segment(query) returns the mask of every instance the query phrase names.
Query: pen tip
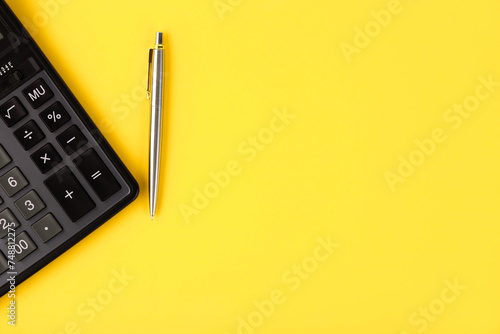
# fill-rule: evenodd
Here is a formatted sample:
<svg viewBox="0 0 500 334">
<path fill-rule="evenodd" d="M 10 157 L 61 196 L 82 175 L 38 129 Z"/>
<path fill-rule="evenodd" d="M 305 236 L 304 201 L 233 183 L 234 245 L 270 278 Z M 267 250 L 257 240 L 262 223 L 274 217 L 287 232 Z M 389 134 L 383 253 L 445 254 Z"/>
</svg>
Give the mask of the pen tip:
<svg viewBox="0 0 500 334">
<path fill-rule="evenodd" d="M 163 43 L 163 33 L 161 32 L 157 32 L 156 39 L 156 44 L 158 45 L 162 45 Z"/>
</svg>

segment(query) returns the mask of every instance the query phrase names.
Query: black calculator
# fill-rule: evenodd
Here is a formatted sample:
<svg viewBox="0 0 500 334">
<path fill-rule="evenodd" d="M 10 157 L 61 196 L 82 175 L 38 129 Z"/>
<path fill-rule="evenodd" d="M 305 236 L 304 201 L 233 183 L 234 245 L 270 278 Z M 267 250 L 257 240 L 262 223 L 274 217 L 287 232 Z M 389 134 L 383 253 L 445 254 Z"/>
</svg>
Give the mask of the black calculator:
<svg viewBox="0 0 500 334">
<path fill-rule="evenodd" d="M 6 293 L 67 250 L 134 200 L 138 193 L 138 185 L 34 41 L 4 1 L 0 0 L 0 297 Z"/>
</svg>

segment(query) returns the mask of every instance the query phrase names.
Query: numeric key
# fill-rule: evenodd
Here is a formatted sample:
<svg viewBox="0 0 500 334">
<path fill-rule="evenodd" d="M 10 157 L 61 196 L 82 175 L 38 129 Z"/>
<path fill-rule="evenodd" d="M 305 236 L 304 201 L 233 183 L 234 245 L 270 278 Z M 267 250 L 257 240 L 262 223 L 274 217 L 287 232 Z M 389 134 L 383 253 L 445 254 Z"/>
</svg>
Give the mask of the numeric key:
<svg viewBox="0 0 500 334">
<path fill-rule="evenodd" d="M 0 238 L 4 238 L 11 230 L 8 229 L 15 229 L 20 226 L 19 222 L 12 213 L 9 209 L 6 209 L 1 212 L 0 213 Z"/>
<path fill-rule="evenodd" d="M 2 187 L 9 197 L 11 197 L 26 187 L 29 183 L 20 170 L 16 166 L 0 178 L 0 186 Z"/>
<path fill-rule="evenodd" d="M 25 219 L 30 219 L 46 207 L 45 204 L 34 190 L 33 190 L 28 193 L 15 202 L 16 206 L 21 213 Z"/>
<path fill-rule="evenodd" d="M 26 232 L 23 232 L 16 236 L 16 240 L 14 245 L 15 259 L 18 261 L 20 261 L 37 249 L 37 246 Z"/>
</svg>

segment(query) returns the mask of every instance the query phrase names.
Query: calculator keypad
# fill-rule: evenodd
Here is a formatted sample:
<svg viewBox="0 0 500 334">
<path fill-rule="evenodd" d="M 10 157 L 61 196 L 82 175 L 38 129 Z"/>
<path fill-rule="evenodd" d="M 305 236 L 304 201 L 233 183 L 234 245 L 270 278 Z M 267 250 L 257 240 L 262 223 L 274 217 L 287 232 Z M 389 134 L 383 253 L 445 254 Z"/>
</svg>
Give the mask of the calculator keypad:
<svg viewBox="0 0 500 334">
<path fill-rule="evenodd" d="M 116 213 L 116 207 L 123 207 L 124 200 L 131 200 L 135 195 L 134 183 L 129 183 L 130 179 L 115 167 L 112 160 L 94 134 L 74 111 L 73 107 L 64 98 L 46 72 L 42 71 L 12 94 L 0 101 L 0 151 L 0 279 L 8 269 L 13 270 L 10 263 L 2 260 L 17 261 L 15 270 L 27 270 L 52 252 L 56 252 L 60 248 L 65 248 L 69 240 L 79 239 L 81 234 L 98 226 L 95 222 L 103 219 L 110 213 Z M 5 289 L 5 283 L 0 283 L 0 288 Z M 4 117 L 8 109 L 10 118 Z M 11 243 L 15 233 L 15 244 Z M 14 255 L 7 252 L 15 250 Z"/>
</svg>

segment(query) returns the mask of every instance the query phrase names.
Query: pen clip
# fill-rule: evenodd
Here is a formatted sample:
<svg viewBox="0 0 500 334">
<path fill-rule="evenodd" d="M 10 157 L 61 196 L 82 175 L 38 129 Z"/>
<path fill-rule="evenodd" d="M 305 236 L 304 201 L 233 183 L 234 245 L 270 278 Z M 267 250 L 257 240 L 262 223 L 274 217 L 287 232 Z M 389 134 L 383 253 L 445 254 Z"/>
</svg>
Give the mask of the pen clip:
<svg viewBox="0 0 500 334">
<path fill-rule="evenodd" d="M 149 55 L 148 68 L 148 72 L 147 91 L 147 98 L 148 100 L 151 99 L 151 87 L 152 83 L 151 70 L 153 55 L 153 53 L 154 49 L 149 49 Z"/>
</svg>

